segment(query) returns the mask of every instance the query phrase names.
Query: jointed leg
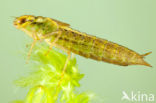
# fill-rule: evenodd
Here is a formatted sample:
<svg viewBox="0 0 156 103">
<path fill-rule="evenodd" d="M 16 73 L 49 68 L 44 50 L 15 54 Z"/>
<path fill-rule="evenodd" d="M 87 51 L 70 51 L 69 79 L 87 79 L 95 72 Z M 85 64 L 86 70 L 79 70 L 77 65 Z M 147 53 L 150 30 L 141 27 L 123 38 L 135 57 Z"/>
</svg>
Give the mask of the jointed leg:
<svg viewBox="0 0 156 103">
<path fill-rule="evenodd" d="M 45 35 L 41 37 L 41 40 L 46 39 L 50 37 L 55 34 L 61 34 L 61 31 L 55 31 L 57 32 L 53 32 Z"/>
<path fill-rule="evenodd" d="M 65 72 L 67 67 L 67 65 L 70 59 L 71 55 L 70 51 L 69 53 L 68 51 L 68 56 L 65 62 L 61 75 L 60 81 L 59 81 L 57 86 L 56 89 L 56 94 L 54 96 L 54 101 L 58 95 L 60 86 L 64 77 Z"/>
<path fill-rule="evenodd" d="M 27 56 L 27 60 L 26 62 L 27 64 L 29 60 L 31 55 L 32 50 L 37 41 L 36 38 L 31 45 L 31 47 L 29 51 Z"/>
<path fill-rule="evenodd" d="M 34 40 L 32 44 L 31 43 L 31 47 L 28 53 L 26 62 L 27 64 L 29 60 L 31 55 L 32 50 L 35 45 L 37 41 L 38 39 L 39 41 L 39 38 L 35 33 L 32 35 Z"/>
<path fill-rule="evenodd" d="M 47 56 L 54 45 L 57 41 L 61 35 L 61 32 L 57 32 L 58 34 L 58 35 L 52 43 L 50 44 L 49 49 L 45 55 Z M 50 34 L 46 37 L 44 38 L 46 38 L 50 37 L 49 36 L 54 34 L 56 32 Z"/>
<path fill-rule="evenodd" d="M 71 53 L 69 52 L 68 51 L 68 56 L 65 63 L 61 74 L 61 78 L 59 82 L 57 87 L 59 87 L 63 79 L 67 66 L 68 63 L 71 57 Z"/>
</svg>

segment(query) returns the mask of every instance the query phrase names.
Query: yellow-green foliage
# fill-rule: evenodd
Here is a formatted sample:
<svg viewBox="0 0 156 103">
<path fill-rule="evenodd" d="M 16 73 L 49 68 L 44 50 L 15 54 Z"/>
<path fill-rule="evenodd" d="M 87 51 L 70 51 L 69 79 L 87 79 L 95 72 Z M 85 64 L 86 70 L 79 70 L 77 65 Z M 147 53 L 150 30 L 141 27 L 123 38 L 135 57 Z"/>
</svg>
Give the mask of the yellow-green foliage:
<svg viewBox="0 0 156 103">
<path fill-rule="evenodd" d="M 13 102 L 16 103 L 88 103 L 91 97 L 89 96 L 91 95 L 86 92 L 80 93 L 77 91 L 75 89 L 80 86 L 79 81 L 79 80 L 83 78 L 84 75 L 79 73 L 79 71 L 77 67 L 76 60 L 75 58 L 72 58 L 69 62 L 63 79 L 59 88 L 57 88 L 58 84 L 59 80 L 60 81 L 62 69 L 64 66 L 67 56 L 55 50 L 51 50 L 49 54 L 46 57 L 45 54 L 48 49 L 46 46 L 35 46 L 37 47 L 33 48 L 33 52 L 31 55 L 31 59 L 28 64 L 32 66 L 32 71 L 29 75 L 25 77 L 21 77 L 20 79 L 15 81 L 15 84 L 18 86 L 22 87 L 26 87 L 30 88 L 28 93 L 25 99 L 20 101 L 21 100 L 17 100 Z"/>
</svg>

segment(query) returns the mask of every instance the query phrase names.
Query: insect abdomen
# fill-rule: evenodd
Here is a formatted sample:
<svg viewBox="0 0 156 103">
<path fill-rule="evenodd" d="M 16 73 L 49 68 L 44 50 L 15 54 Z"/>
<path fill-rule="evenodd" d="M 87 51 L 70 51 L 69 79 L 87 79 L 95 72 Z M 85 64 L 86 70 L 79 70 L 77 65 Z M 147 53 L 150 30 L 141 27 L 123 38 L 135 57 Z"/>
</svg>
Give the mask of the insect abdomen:
<svg viewBox="0 0 156 103">
<path fill-rule="evenodd" d="M 61 46 L 70 51 L 76 54 L 83 56 L 87 58 L 89 58 L 100 61 L 104 61 L 110 63 L 124 66 L 133 65 L 142 65 L 151 66 L 143 60 L 143 56 L 123 46 L 119 45 L 115 43 L 113 43 L 104 39 L 97 38 L 97 37 L 84 34 L 80 33 L 76 31 L 72 31 L 62 30 L 62 34 L 58 41 L 56 43 Z"/>
</svg>

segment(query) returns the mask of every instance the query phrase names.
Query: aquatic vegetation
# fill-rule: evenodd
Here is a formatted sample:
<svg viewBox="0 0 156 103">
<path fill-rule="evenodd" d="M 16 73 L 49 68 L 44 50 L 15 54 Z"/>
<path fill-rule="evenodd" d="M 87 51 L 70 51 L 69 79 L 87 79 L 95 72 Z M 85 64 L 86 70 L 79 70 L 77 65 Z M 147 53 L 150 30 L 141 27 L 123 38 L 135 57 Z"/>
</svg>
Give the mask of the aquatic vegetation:
<svg viewBox="0 0 156 103">
<path fill-rule="evenodd" d="M 76 90 L 76 87 L 80 87 L 80 83 L 79 82 L 84 76 L 84 74 L 80 74 L 78 67 L 76 63 L 76 58 L 71 58 L 67 65 L 67 68 L 61 83 L 59 87 L 58 86 L 59 81 L 61 77 L 62 69 L 67 58 L 67 55 L 63 54 L 56 50 L 51 50 L 48 55 L 45 56 L 46 51 L 47 53 L 48 47 L 42 45 L 39 46 L 35 46 L 31 58 L 29 65 L 33 68 L 31 68 L 32 72 L 29 75 L 25 77 L 21 77 L 17 80 L 15 82 L 16 86 L 29 88 L 29 92 L 27 94 L 26 98 L 23 100 L 15 100 L 14 103 L 87 103 L 89 102 L 91 98 L 91 94 L 87 92 L 83 92 L 81 93 Z"/>
</svg>

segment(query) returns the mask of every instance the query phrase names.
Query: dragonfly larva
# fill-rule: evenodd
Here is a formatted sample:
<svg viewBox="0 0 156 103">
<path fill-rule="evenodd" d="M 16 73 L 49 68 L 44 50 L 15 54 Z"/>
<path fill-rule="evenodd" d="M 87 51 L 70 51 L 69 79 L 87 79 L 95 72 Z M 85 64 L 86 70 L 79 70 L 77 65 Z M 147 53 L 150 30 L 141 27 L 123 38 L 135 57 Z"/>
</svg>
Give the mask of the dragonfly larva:
<svg viewBox="0 0 156 103">
<path fill-rule="evenodd" d="M 54 46 L 64 50 L 70 55 L 71 52 L 80 55 L 84 57 L 89 58 L 100 61 L 102 61 L 106 62 L 123 66 L 134 65 L 143 65 L 151 67 L 151 65 L 144 61 L 144 56 L 145 56 L 151 53 L 151 52 L 141 55 L 138 53 L 132 50 L 125 47 L 109 41 L 104 39 L 103 39 L 80 32 L 72 29 L 69 24 L 53 19 L 47 17 L 37 16 L 28 15 L 24 15 L 24 16 L 17 17 L 14 22 L 14 25 L 19 29 L 25 32 L 31 37 L 35 40 L 33 41 L 31 49 L 32 49 L 36 42 L 37 41 L 42 39 L 46 41 L 50 46 L 51 49 Z M 30 49 L 29 55 L 31 54 L 31 50 Z"/>
</svg>

